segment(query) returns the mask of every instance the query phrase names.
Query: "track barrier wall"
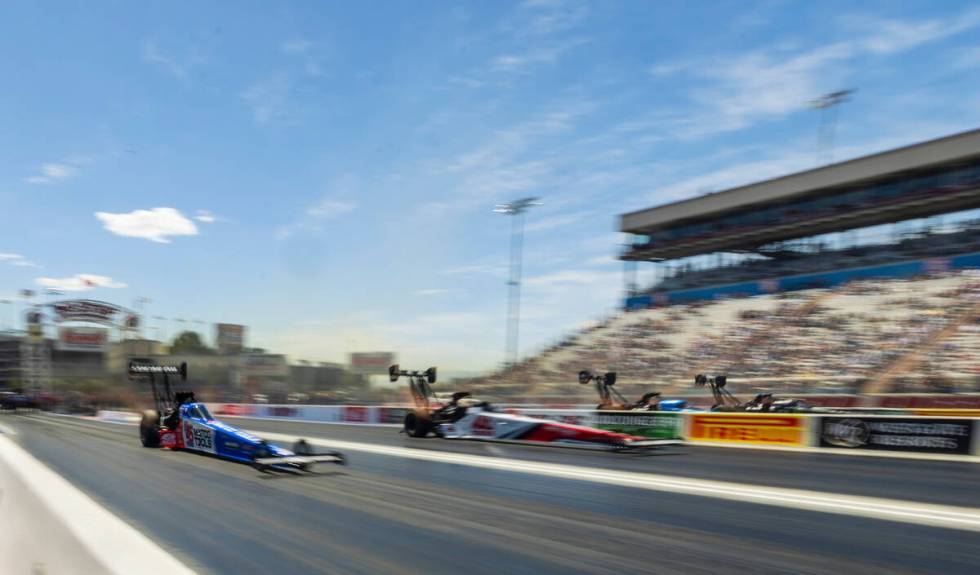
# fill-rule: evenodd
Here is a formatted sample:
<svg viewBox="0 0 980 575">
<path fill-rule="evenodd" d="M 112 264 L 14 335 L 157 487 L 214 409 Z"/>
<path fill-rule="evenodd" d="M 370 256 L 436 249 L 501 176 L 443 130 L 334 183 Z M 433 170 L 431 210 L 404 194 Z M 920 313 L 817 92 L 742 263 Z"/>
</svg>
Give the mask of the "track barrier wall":
<svg viewBox="0 0 980 575">
<path fill-rule="evenodd" d="M 980 410 L 934 409 L 896 409 L 893 414 L 870 414 L 858 410 L 840 414 L 815 414 L 716 412 L 601 411 L 582 409 L 546 409 L 507 407 L 507 412 L 597 428 L 655 439 L 681 439 L 697 444 L 744 446 L 775 446 L 827 450 L 919 453 L 980 456 Z M 357 425 L 383 425 L 400 426 L 409 406 L 339 406 L 208 404 L 209 409 L 217 416 L 236 416 Z"/>
</svg>

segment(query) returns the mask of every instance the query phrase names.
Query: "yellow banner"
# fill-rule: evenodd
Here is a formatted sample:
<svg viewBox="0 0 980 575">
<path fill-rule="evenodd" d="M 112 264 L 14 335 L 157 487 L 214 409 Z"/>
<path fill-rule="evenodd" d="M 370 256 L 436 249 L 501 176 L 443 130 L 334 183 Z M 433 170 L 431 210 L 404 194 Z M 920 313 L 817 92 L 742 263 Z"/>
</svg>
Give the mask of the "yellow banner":
<svg viewBox="0 0 980 575">
<path fill-rule="evenodd" d="M 714 414 L 694 414 L 690 416 L 689 439 L 693 441 L 702 441 L 792 446 L 805 446 L 805 426 L 803 417 L 796 415 L 783 415 L 730 413 L 716 413 Z"/>
</svg>

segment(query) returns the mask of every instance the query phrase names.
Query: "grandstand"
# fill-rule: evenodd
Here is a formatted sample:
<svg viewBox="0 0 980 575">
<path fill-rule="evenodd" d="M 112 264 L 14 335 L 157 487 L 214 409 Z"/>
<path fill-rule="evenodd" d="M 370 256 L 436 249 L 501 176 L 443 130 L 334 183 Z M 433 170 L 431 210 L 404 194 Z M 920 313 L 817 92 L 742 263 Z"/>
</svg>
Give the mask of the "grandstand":
<svg viewBox="0 0 980 575">
<path fill-rule="evenodd" d="M 626 307 L 639 308 L 655 303 L 679 303 L 735 295 L 751 295 L 814 287 L 828 287 L 862 277 L 908 277 L 930 272 L 935 266 L 957 269 L 980 266 L 980 226 L 966 221 L 980 205 L 980 130 L 976 130 L 757 183 L 623 215 L 620 229 L 634 238 L 622 257 L 635 271 L 636 262 L 651 262 L 659 282 L 642 291 L 636 289 L 635 276 L 627 279 L 631 295 Z"/>
<path fill-rule="evenodd" d="M 628 263 L 626 310 L 496 374 L 475 381 L 485 394 L 501 397 L 588 400 L 590 392 L 575 385 L 575 374 L 582 369 L 618 371 L 624 393 L 655 389 L 671 393 L 689 392 L 695 372 L 728 373 L 741 392 L 851 393 L 980 391 L 980 234 L 980 129 L 795 174 L 623 215 L 620 230 L 634 237 L 621 257 Z M 655 269 L 656 282 L 640 290 L 636 283 L 636 265 L 645 261 Z"/>
</svg>

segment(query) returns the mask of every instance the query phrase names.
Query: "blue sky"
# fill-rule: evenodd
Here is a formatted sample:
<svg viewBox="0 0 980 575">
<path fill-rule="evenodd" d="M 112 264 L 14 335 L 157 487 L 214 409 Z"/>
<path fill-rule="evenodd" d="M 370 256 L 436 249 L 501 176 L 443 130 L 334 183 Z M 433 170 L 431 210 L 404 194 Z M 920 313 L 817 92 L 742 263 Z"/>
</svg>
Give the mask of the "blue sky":
<svg viewBox="0 0 980 575">
<path fill-rule="evenodd" d="M 508 220 L 491 212 L 495 203 L 533 194 L 545 201 L 528 216 L 522 349 L 526 354 L 616 307 L 622 288 L 617 214 L 814 166 L 818 118 L 806 102 L 828 91 L 856 87 L 857 95 L 841 108 L 834 153 L 838 160 L 980 126 L 980 9 L 970 2 L 596 2 L 538 0 L 526 2 L 158 2 L 7 2 L 0 23 L 0 210 L 0 297 L 47 285 L 86 289 L 70 294 L 131 305 L 136 297 L 150 298 L 149 315 L 248 324 L 251 342 L 302 359 L 343 360 L 349 351 L 395 350 L 406 364 L 470 371 L 489 368 L 503 359 Z"/>
</svg>

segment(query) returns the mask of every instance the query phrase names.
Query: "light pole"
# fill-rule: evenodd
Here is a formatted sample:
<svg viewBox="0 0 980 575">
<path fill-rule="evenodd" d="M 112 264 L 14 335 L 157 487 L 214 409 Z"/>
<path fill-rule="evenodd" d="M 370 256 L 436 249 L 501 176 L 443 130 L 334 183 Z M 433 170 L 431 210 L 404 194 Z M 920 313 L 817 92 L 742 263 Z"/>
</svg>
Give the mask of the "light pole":
<svg viewBox="0 0 980 575">
<path fill-rule="evenodd" d="M 143 326 L 144 314 L 144 305 L 147 304 L 152 303 L 152 299 L 141 296 L 137 296 L 134 301 L 134 307 L 137 312 L 137 319 L 136 330 L 139 340 L 144 338 Z"/>
<path fill-rule="evenodd" d="M 820 124 L 818 130 L 817 153 L 819 162 L 828 164 L 833 162 L 833 152 L 834 140 L 837 118 L 837 109 L 839 105 L 850 100 L 850 96 L 855 93 L 856 89 L 846 89 L 838 91 L 831 92 L 811 101 L 810 106 L 814 109 L 820 111 Z"/>
<path fill-rule="evenodd" d="M 540 204 L 535 197 L 530 197 L 498 205 L 494 209 L 495 213 L 512 216 L 512 234 L 511 238 L 508 310 L 506 329 L 506 343 L 505 348 L 507 361 L 511 366 L 517 363 L 519 347 L 519 335 L 522 259 L 524 224 L 524 214 L 529 208 Z"/>
</svg>

